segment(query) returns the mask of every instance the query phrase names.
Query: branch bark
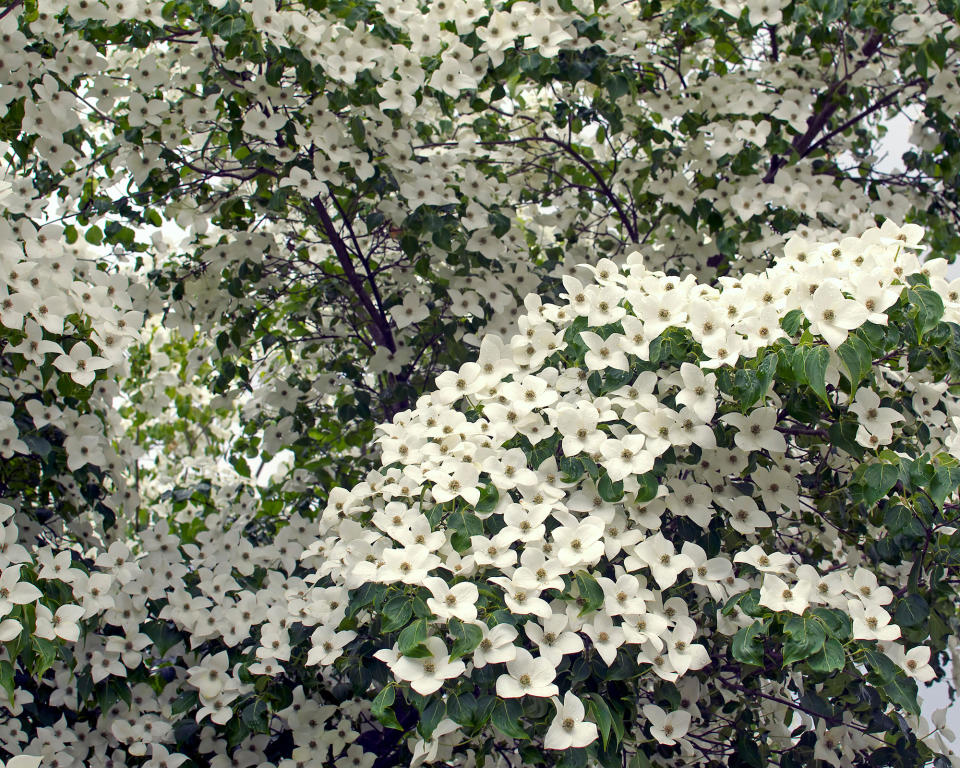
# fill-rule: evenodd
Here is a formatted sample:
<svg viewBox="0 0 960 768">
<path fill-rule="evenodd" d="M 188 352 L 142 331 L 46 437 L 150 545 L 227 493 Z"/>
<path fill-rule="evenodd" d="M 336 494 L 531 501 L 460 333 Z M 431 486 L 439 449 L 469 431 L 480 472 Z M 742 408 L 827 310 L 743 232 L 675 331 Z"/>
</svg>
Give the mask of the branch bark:
<svg viewBox="0 0 960 768">
<path fill-rule="evenodd" d="M 392 352 L 396 352 L 397 347 L 385 312 L 373 304 L 364 287 L 363 281 L 354 267 L 350 253 L 328 212 L 322 199 L 319 195 L 310 200 L 320 219 L 323 230 L 328 237 L 349 284 L 369 317 L 371 322 L 370 330 L 375 342 L 380 345 L 385 346 Z"/>
<path fill-rule="evenodd" d="M 866 42 L 861 50 L 862 58 L 854 69 L 830 85 L 821 98 L 823 105 L 820 111 L 811 116 L 808 121 L 805 133 L 796 137 L 792 143 L 792 148 L 802 158 L 809 153 L 818 133 L 822 130 L 840 106 L 834 97 L 843 95 L 849 79 L 864 66 L 879 48 L 883 38 L 882 34 L 874 33 Z M 773 183 L 779 170 L 787 164 L 787 159 L 775 154 L 771 159 L 770 167 L 763 179 L 764 183 Z"/>
<path fill-rule="evenodd" d="M 22 5 L 22 0 L 14 0 L 14 1 L 5 6 L 0 12 L 0 21 Z"/>
</svg>

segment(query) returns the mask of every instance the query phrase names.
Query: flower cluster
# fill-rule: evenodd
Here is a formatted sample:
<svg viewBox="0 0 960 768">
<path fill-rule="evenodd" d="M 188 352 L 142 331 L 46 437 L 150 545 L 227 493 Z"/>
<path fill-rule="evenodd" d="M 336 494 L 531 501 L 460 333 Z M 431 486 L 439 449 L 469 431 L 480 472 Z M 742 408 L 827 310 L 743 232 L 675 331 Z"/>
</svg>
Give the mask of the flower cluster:
<svg viewBox="0 0 960 768">
<path fill-rule="evenodd" d="M 888 223 L 858 237 L 820 244 L 792 239 L 783 259 L 763 273 L 712 287 L 650 271 L 638 256 L 586 265 L 587 285 L 568 277 L 562 302 L 535 304 L 508 345 L 488 336 L 477 360 L 438 377 L 436 390 L 382 429 L 383 468 L 349 493 L 334 493 L 321 519 L 321 538 L 304 553 L 319 577 L 351 590 L 350 632 L 340 633 L 328 664 L 342 657 L 363 627 L 375 638 L 401 628 L 393 645 L 375 652 L 400 688 L 422 696 L 443 693 L 447 714 L 465 693 L 488 684 L 500 700 L 553 697 L 557 713 L 542 739 L 545 749 L 584 747 L 600 738 L 584 717 L 584 702 L 601 681 L 631 679 L 629 701 L 646 702 L 633 731 L 619 735 L 628 750 L 648 733 L 692 764 L 710 728 L 696 707 L 717 694 L 750 693 L 718 649 L 731 642 L 734 660 L 762 667 L 758 694 L 791 705 L 791 686 L 769 662 L 805 663 L 821 674 L 846 668 L 862 653 L 882 653 L 908 680 L 931 680 L 930 647 L 910 645 L 892 616 L 894 592 L 914 563 L 852 560 L 850 536 L 823 509 L 823 501 L 867 473 L 883 472 L 923 452 L 953 468 L 951 418 L 960 414 L 960 403 L 922 371 L 906 371 L 897 352 L 853 366 L 852 350 L 891 324 L 889 313 L 911 291 L 942 302 L 941 313 L 955 322 L 960 305 L 944 297 L 943 261 L 920 262 L 915 251 L 921 231 Z M 934 390 L 942 416 L 920 444 L 905 439 L 897 424 L 918 419 L 907 394 Z M 812 422 L 797 421 L 798 387 L 824 396 L 829 410 Z M 596 724 L 639 716 L 604 699 L 591 710 Z M 809 441 L 831 424 L 856 426 L 851 441 Z M 656 704 L 667 682 L 687 703 L 669 713 Z M 782 625 L 782 649 L 757 645 L 777 621 Z M 334 623 L 314 633 L 315 642 L 330 643 Z M 792 383 L 782 367 L 803 372 Z M 949 536 L 954 529 L 938 525 L 934 535 Z M 900 452 L 877 452 L 892 442 Z"/>
</svg>

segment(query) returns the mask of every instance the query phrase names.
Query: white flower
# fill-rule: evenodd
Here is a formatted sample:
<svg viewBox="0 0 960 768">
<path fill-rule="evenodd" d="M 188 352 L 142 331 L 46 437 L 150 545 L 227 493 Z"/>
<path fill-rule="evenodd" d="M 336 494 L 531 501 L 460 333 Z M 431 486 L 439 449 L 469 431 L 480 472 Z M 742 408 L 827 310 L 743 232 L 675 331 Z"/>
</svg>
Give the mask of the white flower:
<svg viewBox="0 0 960 768">
<path fill-rule="evenodd" d="M 809 597 L 811 586 L 810 581 L 799 581 L 791 586 L 777 576 L 767 572 L 764 576 L 760 592 L 759 604 L 776 611 L 789 611 L 801 615 L 809 606 Z"/>
<path fill-rule="evenodd" d="M 618 648 L 625 642 L 625 636 L 623 631 L 619 626 L 615 625 L 610 617 L 598 614 L 592 624 L 584 624 L 582 631 L 590 637 L 599 655 L 608 666 L 612 664 L 616 657 Z"/>
<path fill-rule="evenodd" d="M 848 600 L 847 605 L 847 610 L 852 619 L 853 639 L 892 641 L 900 637 L 901 633 L 899 625 L 890 624 L 891 615 L 878 605 L 870 603 L 864 603 L 858 600 Z"/>
<path fill-rule="evenodd" d="M 77 342 L 72 346 L 68 355 L 62 354 L 54 360 L 54 364 L 57 368 L 65 373 L 69 373 L 74 381 L 82 386 L 87 386 L 93 382 L 97 370 L 108 368 L 110 364 L 105 358 L 94 356 L 89 346 L 83 342 Z"/>
<path fill-rule="evenodd" d="M 688 731 L 691 723 L 691 714 L 684 710 L 678 710 L 668 714 L 659 706 L 648 704 L 643 707 L 643 713 L 651 724 L 651 734 L 660 744 L 669 745 L 675 745 L 678 739 L 682 739 Z"/>
<path fill-rule="evenodd" d="M 564 750 L 572 748 L 582 748 L 594 742 L 598 737 L 598 729 L 594 723 L 585 721 L 585 709 L 582 701 L 571 692 L 567 690 L 562 703 L 556 696 L 552 699 L 557 713 L 546 733 L 544 741 L 544 748 L 554 750 Z"/>
<path fill-rule="evenodd" d="M 694 566 L 694 562 L 689 556 L 676 553 L 673 544 L 665 538 L 662 533 L 659 532 L 636 545 L 635 550 L 637 556 L 644 561 L 661 589 L 665 589 L 675 583 L 680 572 Z"/>
<path fill-rule="evenodd" d="M 476 601 L 480 598 L 477 586 L 470 582 L 461 582 L 451 587 L 444 578 L 437 577 L 429 577 L 423 580 L 423 584 L 431 591 L 432 597 L 426 599 L 427 605 L 431 612 L 443 621 L 454 617 L 466 622 L 473 622 L 477 617 Z"/>
<path fill-rule="evenodd" d="M 554 530 L 553 535 L 555 546 L 556 556 L 563 565 L 571 571 L 586 565 L 594 565 L 603 557 L 605 549 L 601 538 L 604 532 L 604 522 L 596 516 L 589 516 L 572 527 L 562 526 Z"/>
<path fill-rule="evenodd" d="M 57 608 L 56 613 L 52 613 L 46 606 L 39 604 L 37 606 L 35 635 L 52 641 L 57 637 L 68 641 L 75 642 L 79 639 L 80 628 L 79 623 L 84 613 L 84 609 L 79 605 L 66 604 Z"/>
<path fill-rule="evenodd" d="M 39 599 L 42 595 L 41 591 L 31 583 L 19 581 L 20 565 L 10 565 L 3 570 L 0 576 L 0 616 L 7 616 L 12 610 L 14 605 L 22 605 L 32 603 Z"/>
<path fill-rule="evenodd" d="M 838 282 L 832 279 L 828 279 L 819 285 L 812 296 L 801 304 L 801 308 L 810 322 L 810 332 L 821 335 L 830 346 L 835 349 L 845 341 L 849 331 L 860 327 L 867 319 L 870 313 L 866 307 L 857 301 L 845 298 Z"/>
<path fill-rule="evenodd" d="M 534 658 L 530 652 L 523 648 L 518 648 L 514 659 L 507 662 L 507 672 L 499 676 L 496 682 L 496 695 L 502 698 L 519 698 L 525 696 L 550 697 L 558 695 L 559 691 L 553 681 L 556 676 L 556 667 L 551 661 L 543 657 Z"/>
<path fill-rule="evenodd" d="M 395 677 L 410 683 L 413 690 L 422 695 L 428 695 L 440 689 L 444 680 L 458 677 L 467 669 L 461 660 L 450 661 L 448 650 L 442 638 L 434 636 L 426 639 L 423 643 L 429 652 L 428 656 L 413 658 L 400 655 L 396 649 L 383 649 L 375 653 L 374 657 L 387 663 Z"/>
<path fill-rule="evenodd" d="M 326 666 L 331 664 L 342 655 L 343 646 L 356 637 L 356 632 L 350 630 L 338 632 L 327 626 L 320 626 L 315 629 L 311 636 L 312 647 L 307 656 L 306 665 L 320 664 Z"/>
<path fill-rule="evenodd" d="M 483 632 L 483 638 L 473 653 L 473 663 L 475 668 L 481 668 L 490 663 L 503 663 L 512 660 L 516 655 L 517 648 L 513 645 L 513 641 L 518 637 L 518 632 L 513 625 L 505 623 L 489 628 L 482 621 L 475 624 L 480 627 Z"/>
<path fill-rule="evenodd" d="M 931 653 L 931 649 L 926 646 L 917 646 L 906 652 L 902 660 L 898 662 L 902 669 L 911 677 L 922 683 L 928 682 L 934 679 L 935 673 L 929 663 Z"/>
<path fill-rule="evenodd" d="M 559 665 L 563 655 L 584 652 L 584 642 L 578 634 L 569 630 L 569 618 L 565 613 L 551 615 L 542 619 L 541 624 L 527 622 L 524 626 L 524 630 L 529 639 L 535 643 L 542 658 L 549 660 L 555 666 Z"/>
<path fill-rule="evenodd" d="M 721 421 L 734 426 L 738 431 L 734 437 L 737 447 L 744 451 L 765 450 L 775 453 L 784 453 L 786 449 L 786 442 L 784 436 L 775 429 L 777 422 L 777 409 L 773 407 L 761 407 L 755 409 L 748 415 L 737 413 L 729 413 L 721 417 Z"/>
</svg>

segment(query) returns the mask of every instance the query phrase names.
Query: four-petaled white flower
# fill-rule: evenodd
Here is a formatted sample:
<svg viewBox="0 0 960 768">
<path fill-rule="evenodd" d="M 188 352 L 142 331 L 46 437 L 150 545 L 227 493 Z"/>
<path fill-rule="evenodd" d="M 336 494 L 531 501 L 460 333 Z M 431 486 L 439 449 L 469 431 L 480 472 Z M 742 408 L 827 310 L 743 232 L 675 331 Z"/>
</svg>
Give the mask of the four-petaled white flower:
<svg viewBox="0 0 960 768">
<path fill-rule="evenodd" d="M 499 676 L 496 682 L 496 694 L 502 698 L 519 698 L 524 696 L 549 697 L 558 695 L 559 691 L 553 681 L 556 676 L 556 666 L 549 660 L 543 657 L 535 658 L 526 648 L 517 648 L 516 656 L 506 663 L 506 673 Z"/>
<path fill-rule="evenodd" d="M 685 710 L 679 710 L 668 713 L 658 706 L 650 704 L 644 706 L 642 710 L 650 724 L 651 735 L 661 744 L 670 746 L 675 744 L 687 734 L 691 723 L 691 714 Z"/>
<path fill-rule="evenodd" d="M 465 664 L 460 659 L 451 661 L 448 650 L 443 640 L 435 635 L 426 639 L 423 644 L 430 655 L 414 658 L 401 655 L 395 645 L 394 649 L 382 649 L 374 653 L 374 657 L 388 664 L 392 673 L 399 679 L 410 683 L 412 689 L 422 695 L 428 695 L 436 692 L 441 688 L 445 680 L 458 677 L 465 671 Z"/>
<path fill-rule="evenodd" d="M 585 720 L 585 708 L 581 700 L 570 691 L 567 691 L 562 702 L 555 696 L 552 700 L 557 711 L 554 719 L 546 732 L 544 740 L 544 748 L 554 750 L 564 750 L 572 748 L 582 748 L 594 742 L 598 737 L 598 730 L 596 724 Z"/>
<path fill-rule="evenodd" d="M 832 279 L 827 279 L 817 287 L 812 296 L 801 304 L 801 308 L 809 320 L 811 332 L 821 335 L 830 346 L 835 349 L 845 341 L 849 331 L 861 327 L 870 314 L 868 309 L 858 301 L 846 298 L 838 282 Z"/>
</svg>

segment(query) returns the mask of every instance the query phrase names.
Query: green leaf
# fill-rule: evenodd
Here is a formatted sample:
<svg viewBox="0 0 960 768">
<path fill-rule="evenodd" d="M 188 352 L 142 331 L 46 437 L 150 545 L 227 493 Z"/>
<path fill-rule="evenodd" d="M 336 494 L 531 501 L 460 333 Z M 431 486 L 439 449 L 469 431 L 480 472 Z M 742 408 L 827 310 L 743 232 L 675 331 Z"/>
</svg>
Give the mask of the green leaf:
<svg viewBox="0 0 960 768">
<path fill-rule="evenodd" d="M 866 465 L 861 465 L 854 471 L 854 481 L 860 486 L 854 494 L 855 499 L 863 501 L 867 507 L 872 507 L 895 486 L 900 475 L 899 467 L 891 464 L 875 463 Z"/>
<path fill-rule="evenodd" d="M 636 501 L 641 504 L 648 502 L 654 499 L 659 489 L 659 483 L 657 477 L 652 470 L 636 477 L 639 487 L 637 492 Z"/>
<path fill-rule="evenodd" d="M 493 512 L 499 501 L 499 490 L 492 484 L 488 484 L 481 489 L 480 497 L 475 508 L 479 514 L 488 514 Z"/>
<path fill-rule="evenodd" d="M 451 538 L 451 544 L 460 554 L 471 547 L 471 536 L 483 534 L 483 524 L 470 509 L 458 509 L 449 515 L 446 521 L 447 529 L 453 531 Z"/>
<path fill-rule="evenodd" d="M 850 383 L 850 394 L 852 398 L 860 382 L 871 374 L 873 361 L 872 354 L 866 343 L 859 336 L 849 336 L 846 341 L 838 347 L 837 353 L 843 363 L 844 374 Z"/>
<path fill-rule="evenodd" d="M 575 576 L 580 595 L 584 602 L 582 607 L 578 614 L 580 616 L 597 610 L 604 603 L 604 594 L 602 589 L 594 577 L 584 570 L 576 571 Z"/>
<path fill-rule="evenodd" d="M 58 655 L 58 648 L 56 644 L 48 640 L 34 636 L 32 640 L 37 657 L 35 669 L 33 671 L 37 678 L 42 676 L 44 672 L 52 666 Z"/>
<path fill-rule="evenodd" d="M 15 686 L 14 675 L 14 669 L 11 663 L 7 661 L 0 661 L 0 685 L 7 694 L 10 702 L 13 703 Z"/>
<path fill-rule="evenodd" d="M 417 728 L 418 730 L 425 739 L 429 739 L 438 724 L 446 715 L 446 705 L 444 701 L 440 699 L 434 699 L 423 709 Z"/>
<path fill-rule="evenodd" d="M 845 656 L 843 648 L 839 641 L 831 637 L 827 637 L 823 647 L 821 650 L 809 657 L 807 662 L 813 670 L 825 674 L 829 674 L 842 669 L 845 665 Z"/>
<path fill-rule="evenodd" d="M 826 391 L 826 370 L 830 359 L 829 350 L 826 346 L 820 345 L 806 349 L 803 355 L 803 371 L 806 382 L 813 390 L 829 407 L 831 404 Z"/>
<path fill-rule="evenodd" d="M 886 655 L 870 647 L 863 647 L 864 656 L 872 670 L 883 683 L 891 681 L 896 677 L 897 672 L 897 668 L 893 661 L 889 659 Z"/>
<path fill-rule="evenodd" d="M 465 623 L 453 617 L 448 623 L 448 631 L 455 640 L 450 651 L 450 660 L 452 661 L 474 651 L 479 645 L 483 637 L 483 630 L 477 625 Z"/>
<path fill-rule="evenodd" d="M 767 627 L 766 620 L 756 620 L 746 627 L 742 627 L 734 636 L 731 648 L 731 652 L 734 658 L 740 662 L 757 666 L 763 666 L 763 648 L 761 639 L 766 633 Z"/>
<path fill-rule="evenodd" d="M 265 702 L 259 698 L 252 701 L 244 707 L 241 713 L 241 717 L 245 725 L 254 733 L 269 733 L 268 714 L 269 708 Z"/>
<path fill-rule="evenodd" d="M 942 506 L 948 496 L 952 494 L 960 484 L 960 467 L 954 466 L 938 466 L 929 489 L 930 495 L 938 506 Z"/>
<path fill-rule="evenodd" d="M 397 720 L 391 708 L 394 703 L 396 695 L 395 689 L 393 685 L 388 685 L 380 691 L 371 704 L 371 713 L 377 720 L 387 727 L 399 730 L 404 730 Z"/>
<path fill-rule="evenodd" d="M 600 477 L 597 487 L 599 495 L 604 501 L 612 503 L 618 502 L 623 498 L 624 492 L 624 485 L 622 480 L 614 482 L 610 480 L 608 475 L 605 471 Z"/>
<path fill-rule="evenodd" d="M 391 632 L 399 629 L 407 624 L 412 616 L 412 602 L 408 596 L 399 596 L 393 598 L 384 605 L 383 612 L 383 619 L 381 627 L 382 631 L 387 632 Z"/>
<path fill-rule="evenodd" d="M 522 708 L 516 699 L 497 700 L 492 713 L 491 722 L 497 729 L 509 737 L 518 740 L 526 740 L 530 738 L 520 725 L 520 718 L 522 714 Z"/>
<path fill-rule="evenodd" d="M 804 312 L 800 309 L 795 309 L 790 311 L 781 319 L 780 323 L 781 327 L 788 336 L 792 337 L 796 336 L 805 318 Z"/>
<path fill-rule="evenodd" d="M 98 226 L 94 225 L 87 229 L 84 235 L 84 239 L 89 243 L 95 245 L 100 245 L 103 240 L 103 232 Z"/>
<path fill-rule="evenodd" d="M 827 631 L 830 636 L 842 641 L 849 639 L 852 633 L 852 623 L 850 617 L 844 612 L 838 609 L 820 606 L 812 609 L 811 613 L 821 621 L 822 621 Z"/>
<path fill-rule="evenodd" d="M 919 594 L 913 593 L 907 595 L 901 599 L 894 614 L 894 622 L 902 627 L 910 627 L 917 626 L 926 621 L 930 613 L 930 609 L 926 600 Z"/>
<path fill-rule="evenodd" d="M 942 299 L 936 292 L 924 287 L 907 289 L 907 298 L 912 306 L 911 315 L 914 319 L 918 339 L 937 326 L 944 313 L 944 307 Z"/>
<path fill-rule="evenodd" d="M 405 656 L 420 657 L 430 654 L 422 645 L 427 638 L 427 631 L 428 623 L 427 619 L 422 618 L 414 621 L 401 631 L 398 637 L 398 651 Z"/>
<path fill-rule="evenodd" d="M 790 664 L 807 658 L 820 650 L 824 645 L 826 638 L 826 633 L 822 624 L 818 619 L 794 615 L 789 617 L 784 623 L 784 631 L 788 637 L 784 645 L 782 664 L 785 667 Z"/>
<path fill-rule="evenodd" d="M 606 749 L 608 740 L 613 724 L 613 717 L 606 702 L 600 694 L 595 692 L 588 693 L 589 700 L 588 705 L 589 711 L 592 713 L 598 727 L 604 749 Z"/>
<path fill-rule="evenodd" d="M 892 703 L 916 716 L 920 715 L 921 711 L 918 702 L 918 683 L 901 672 L 890 681 L 881 686 L 880 689 Z"/>
</svg>

